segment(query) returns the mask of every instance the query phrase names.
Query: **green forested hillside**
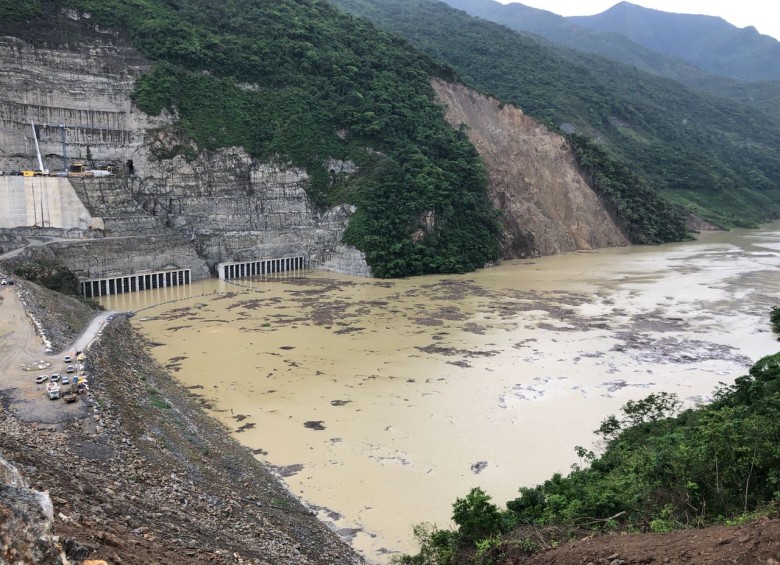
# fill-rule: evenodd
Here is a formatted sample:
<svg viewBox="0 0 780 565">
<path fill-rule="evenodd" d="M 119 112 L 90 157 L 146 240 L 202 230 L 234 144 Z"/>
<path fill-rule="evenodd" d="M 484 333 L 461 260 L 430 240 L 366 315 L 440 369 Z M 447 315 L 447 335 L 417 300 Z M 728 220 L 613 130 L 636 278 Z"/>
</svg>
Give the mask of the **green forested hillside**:
<svg viewBox="0 0 780 565">
<path fill-rule="evenodd" d="M 676 83 L 598 57 L 561 48 L 468 15 L 433 0 L 333 0 L 338 6 L 371 19 L 379 26 L 402 34 L 414 45 L 433 58 L 451 64 L 465 82 L 521 107 L 525 112 L 556 127 L 568 122 L 589 139 L 596 139 L 670 199 L 723 226 L 751 225 L 780 215 L 780 129 L 759 112 L 738 104 L 698 94 Z"/>
<path fill-rule="evenodd" d="M 709 73 L 744 80 L 773 81 L 780 80 L 780 44 L 775 38 L 761 34 L 753 27 L 739 28 L 716 16 L 667 12 L 644 7 L 624 1 L 616 4 L 604 12 L 590 16 L 574 16 L 567 18 L 570 22 L 601 31 L 618 33 L 656 52 L 678 57 Z M 758 26 L 762 22 L 753 22 Z"/>
<path fill-rule="evenodd" d="M 780 80 L 745 81 L 709 74 L 680 58 L 654 51 L 632 41 L 620 33 L 599 31 L 573 23 L 570 19 L 539 9 L 516 3 L 502 4 L 495 0 L 444 0 L 448 5 L 478 17 L 507 26 L 512 29 L 537 34 L 557 44 L 606 57 L 614 61 L 632 66 L 647 72 L 675 80 L 690 88 L 712 95 L 731 99 L 741 104 L 753 107 L 763 112 L 780 125 Z M 752 67 L 756 61 L 749 53 L 742 53 Z M 774 69 L 764 68 L 766 78 L 770 77 Z M 780 61 L 775 61 L 774 66 L 780 65 Z"/>
<path fill-rule="evenodd" d="M 370 24 L 338 11 L 328 3 L 315 0 L 224 0 L 0 0 L 0 22 L 39 18 L 31 24 L 46 43 L 46 30 L 74 24 L 60 15 L 62 6 L 90 12 L 89 25 L 115 26 L 156 66 L 136 84 L 135 101 L 141 109 L 154 115 L 167 108 L 179 115 L 178 134 L 185 142 L 178 151 L 191 158 L 190 139 L 202 150 L 235 145 L 262 159 L 281 159 L 306 168 L 311 178 L 310 196 L 320 205 L 348 201 L 359 207 L 345 238 L 365 253 L 374 273 L 379 277 L 472 270 L 498 258 L 498 223 L 486 195 L 487 183 L 483 164 L 463 132 L 455 131 L 446 124 L 441 108 L 434 103 L 429 75 L 449 76 L 448 72 L 411 48 L 403 39 L 377 30 Z M 326 159 L 352 160 L 362 168 L 356 179 L 345 179 L 325 169 Z M 433 211 L 433 228 L 425 219 Z"/>
</svg>

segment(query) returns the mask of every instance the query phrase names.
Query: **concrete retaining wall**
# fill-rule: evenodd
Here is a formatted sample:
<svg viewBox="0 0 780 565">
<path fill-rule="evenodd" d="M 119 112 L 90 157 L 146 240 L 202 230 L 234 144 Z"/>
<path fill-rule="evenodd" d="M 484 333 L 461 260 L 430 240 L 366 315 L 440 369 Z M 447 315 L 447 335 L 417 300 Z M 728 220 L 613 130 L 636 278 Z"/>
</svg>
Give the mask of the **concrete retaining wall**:
<svg viewBox="0 0 780 565">
<path fill-rule="evenodd" d="M 80 200 L 68 178 L 50 177 L 0 176 L 0 228 L 36 227 L 71 229 L 87 229 L 92 221 L 92 216 Z"/>
</svg>

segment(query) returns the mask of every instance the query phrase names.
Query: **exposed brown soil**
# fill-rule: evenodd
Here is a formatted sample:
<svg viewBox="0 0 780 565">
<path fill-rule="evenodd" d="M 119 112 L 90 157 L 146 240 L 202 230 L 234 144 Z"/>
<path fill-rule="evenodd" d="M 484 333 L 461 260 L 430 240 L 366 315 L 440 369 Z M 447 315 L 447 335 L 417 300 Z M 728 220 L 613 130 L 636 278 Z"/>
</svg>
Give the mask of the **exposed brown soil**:
<svg viewBox="0 0 780 565">
<path fill-rule="evenodd" d="M 658 534 L 633 534 L 597 536 L 568 543 L 557 548 L 539 553 L 531 557 L 519 557 L 510 563 L 526 565 L 631 565 L 637 564 L 742 565 L 780 565 L 780 520 L 772 519 L 736 526 L 723 526 Z"/>
</svg>

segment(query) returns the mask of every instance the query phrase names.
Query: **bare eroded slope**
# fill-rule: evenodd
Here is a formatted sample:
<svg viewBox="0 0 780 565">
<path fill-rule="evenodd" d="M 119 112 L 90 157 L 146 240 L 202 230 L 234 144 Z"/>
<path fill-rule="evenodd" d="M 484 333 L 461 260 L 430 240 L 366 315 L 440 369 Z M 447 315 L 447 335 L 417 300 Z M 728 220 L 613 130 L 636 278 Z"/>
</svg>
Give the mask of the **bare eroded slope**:
<svg viewBox="0 0 780 565">
<path fill-rule="evenodd" d="M 503 213 L 503 228 L 502 255 L 507 259 L 539 255 L 548 255 L 579 250 L 628 245 L 628 240 L 606 210 L 579 170 L 572 151 L 566 139 L 522 112 L 517 107 L 501 103 L 496 99 L 478 93 L 466 87 L 434 79 L 432 83 L 441 102 L 445 105 L 447 121 L 457 128 L 461 124 L 467 125 L 469 138 L 482 156 L 489 173 L 491 202 Z"/>
</svg>

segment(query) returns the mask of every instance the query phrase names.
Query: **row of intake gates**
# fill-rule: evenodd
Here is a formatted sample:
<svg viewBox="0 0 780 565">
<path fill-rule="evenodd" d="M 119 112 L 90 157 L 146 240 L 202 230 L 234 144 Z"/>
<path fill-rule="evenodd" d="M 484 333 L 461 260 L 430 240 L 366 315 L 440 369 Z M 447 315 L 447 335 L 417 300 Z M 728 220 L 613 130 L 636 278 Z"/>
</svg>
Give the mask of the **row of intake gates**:
<svg viewBox="0 0 780 565">
<path fill-rule="evenodd" d="M 148 273 L 100 278 L 80 281 L 79 285 L 81 295 L 86 298 L 90 298 L 191 284 L 191 269 L 174 269 Z M 217 265 L 218 274 L 219 278 L 226 281 L 240 278 L 259 277 L 280 273 L 286 273 L 304 270 L 308 268 L 308 258 L 304 255 L 288 257 L 238 262 L 221 263 Z"/>
</svg>

